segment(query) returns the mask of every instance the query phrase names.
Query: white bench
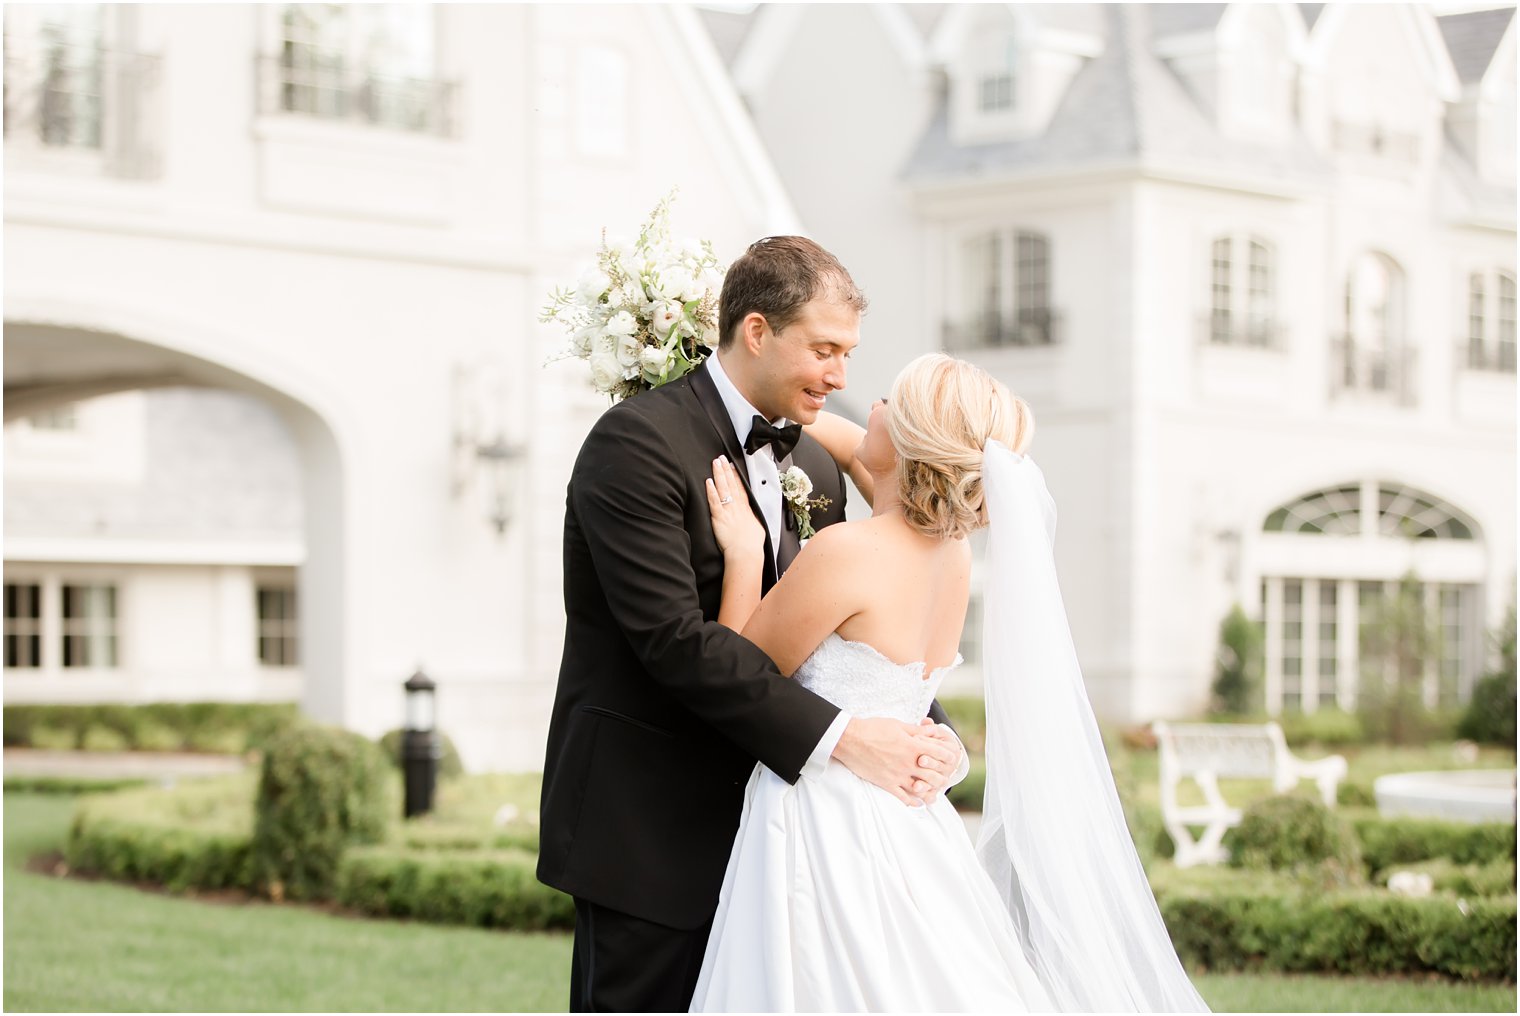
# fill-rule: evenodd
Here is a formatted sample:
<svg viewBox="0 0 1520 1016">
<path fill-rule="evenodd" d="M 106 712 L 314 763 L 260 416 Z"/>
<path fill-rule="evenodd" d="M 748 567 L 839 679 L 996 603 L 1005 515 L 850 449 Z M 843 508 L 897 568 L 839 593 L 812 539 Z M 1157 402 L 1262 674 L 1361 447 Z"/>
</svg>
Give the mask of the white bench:
<svg viewBox="0 0 1520 1016">
<path fill-rule="evenodd" d="M 1314 761 L 1303 761 L 1290 754 L 1281 728 L 1275 721 L 1262 724 L 1173 724 L 1158 722 L 1153 724 L 1160 756 L 1160 792 L 1163 822 L 1176 847 L 1174 860 L 1178 868 L 1223 861 L 1229 856 L 1221 841 L 1226 831 L 1241 822 L 1242 810 L 1230 806 L 1219 791 L 1218 778 L 1271 779 L 1276 793 L 1284 793 L 1296 787 L 1302 778 L 1315 779 L 1326 807 L 1335 807 L 1337 785 L 1347 774 L 1346 758 L 1338 754 Z M 1205 805 L 1184 807 L 1177 803 L 1178 784 L 1190 777 L 1200 786 L 1206 801 Z M 1204 832 L 1195 841 L 1188 826 L 1204 825 Z"/>
</svg>

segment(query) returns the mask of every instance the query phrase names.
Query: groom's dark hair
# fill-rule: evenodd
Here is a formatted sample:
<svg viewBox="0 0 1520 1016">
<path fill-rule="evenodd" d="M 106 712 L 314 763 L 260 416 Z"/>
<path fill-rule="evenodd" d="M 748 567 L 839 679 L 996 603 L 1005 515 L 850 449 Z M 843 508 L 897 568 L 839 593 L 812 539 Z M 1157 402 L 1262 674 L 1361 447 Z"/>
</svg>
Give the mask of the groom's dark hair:
<svg viewBox="0 0 1520 1016">
<path fill-rule="evenodd" d="M 822 294 L 863 314 L 868 302 L 838 259 L 811 239 L 799 236 L 778 236 L 759 239 L 727 269 L 720 297 L 719 314 L 720 348 L 728 348 L 735 338 L 737 327 L 751 312 L 763 315 L 773 331 L 779 332 L 795 320 L 804 305 Z"/>
</svg>

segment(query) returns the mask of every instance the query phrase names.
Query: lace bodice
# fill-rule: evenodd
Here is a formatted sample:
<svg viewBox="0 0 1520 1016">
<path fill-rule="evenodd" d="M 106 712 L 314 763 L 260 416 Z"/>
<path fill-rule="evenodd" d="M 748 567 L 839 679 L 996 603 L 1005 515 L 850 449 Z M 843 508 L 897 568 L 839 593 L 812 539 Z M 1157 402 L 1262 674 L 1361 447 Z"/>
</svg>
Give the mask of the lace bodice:
<svg viewBox="0 0 1520 1016">
<path fill-rule="evenodd" d="M 908 722 L 916 722 L 924 717 L 940 683 L 947 674 L 963 661 L 958 654 L 954 662 L 924 675 L 925 662 L 897 664 L 866 643 L 847 640 L 831 632 L 797 670 L 794 678 L 811 690 L 856 717 L 888 717 Z"/>
</svg>

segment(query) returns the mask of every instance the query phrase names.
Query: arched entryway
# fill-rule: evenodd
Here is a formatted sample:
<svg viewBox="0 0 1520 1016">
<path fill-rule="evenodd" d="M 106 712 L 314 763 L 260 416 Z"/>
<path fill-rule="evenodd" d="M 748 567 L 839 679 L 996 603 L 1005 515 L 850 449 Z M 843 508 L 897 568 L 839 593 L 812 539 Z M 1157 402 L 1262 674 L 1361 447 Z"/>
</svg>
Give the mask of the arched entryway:
<svg viewBox="0 0 1520 1016">
<path fill-rule="evenodd" d="M 1361 657 L 1362 634 L 1406 574 L 1414 574 L 1427 617 L 1435 619 L 1441 630 L 1439 658 L 1427 662 L 1423 695 L 1428 706 L 1453 706 L 1467 699 L 1484 663 L 1484 595 L 1489 573 L 1481 533 L 1471 516 L 1440 497 L 1395 480 L 1367 478 L 1315 489 L 1278 506 L 1262 522 L 1257 557 L 1264 646 L 1264 681 L 1267 711 L 1273 714 L 1333 707 L 1355 709 L 1364 667 Z"/>
<path fill-rule="evenodd" d="M 225 389 L 252 396 L 275 411 L 292 436 L 299 460 L 304 552 L 297 569 L 302 705 L 307 714 L 330 723 L 344 722 L 346 711 L 346 541 L 344 537 L 345 485 L 337 401 L 295 365 L 275 361 L 257 345 L 215 324 L 172 320 L 89 303 L 11 301 L 6 310 L 4 333 L 5 419 L 32 418 L 84 400 L 119 392 L 176 387 Z"/>
</svg>

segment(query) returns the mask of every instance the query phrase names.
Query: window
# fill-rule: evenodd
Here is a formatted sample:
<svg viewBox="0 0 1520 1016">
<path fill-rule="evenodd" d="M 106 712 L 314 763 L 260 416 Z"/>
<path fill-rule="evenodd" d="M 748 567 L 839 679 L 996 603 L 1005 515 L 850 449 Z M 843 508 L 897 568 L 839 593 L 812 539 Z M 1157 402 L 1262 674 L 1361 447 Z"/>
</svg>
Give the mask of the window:
<svg viewBox="0 0 1520 1016">
<path fill-rule="evenodd" d="M 1365 253 L 1357 259 L 1347 279 L 1345 293 L 1345 333 L 1336 344 L 1334 378 L 1336 391 L 1355 390 L 1406 395 L 1411 363 L 1405 345 L 1404 323 L 1405 285 L 1403 272 L 1393 260 L 1380 253 Z"/>
<path fill-rule="evenodd" d="M 27 418 L 30 426 L 34 431 L 69 432 L 77 431 L 79 427 L 78 412 L 73 404 L 36 414 Z"/>
<path fill-rule="evenodd" d="M 1338 620 L 1337 616 L 1338 584 L 1333 581 L 1319 581 L 1318 586 L 1318 653 L 1318 700 L 1321 708 L 1334 708 L 1338 700 Z"/>
<path fill-rule="evenodd" d="M 5 583 L 4 588 L 4 664 L 6 668 L 36 668 L 41 666 L 41 586 L 33 583 Z"/>
<path fill-rule="evenodd" d="M 298 619 L 295 588 L 261 585 L 257 590 L 257 628 L 258 656 L 261 663 L 267 666 L 294 666 L 298 664 L 297 645 Z"/>
<path fill-rule="evenodd" d="M 27 162 L 40 157 L 45 168 L 102 169 L 118 177 L 146 178 L 158 172 L 158 58 L 125 49 L 123 29 L 133 22 L 121 5 L 85 4 L 10 4 L 5 8 L 4 127 L 8 161 L 12 151 L 24 153 Z"/>
<path fill-rule="evenodd" d="M 1473 272 L 1468 277 L 1466 328 L 1464 361 L 1469 369 L 1514 373 L 1516 369 L 1516 308 L 1515 279 L 1512 273 L 1497 271 L 1492 274 L 1494 284 L 1490 287 L 1488 272 Z"/>
<path fill-rule="evenodd" d="M 1011 72 L 1004 72 L 981 76 L 979 83 L 979 109 L 983 112 L 997 112 L 1011 109 L 1013 105 L 1013 78 Z"/>
<path fill-rule="evenodd" d="M 1231 269 L 1230 252 L 1231 242 L 1227 237 L 1214 240 L 1212 248 L 1211 271 L 1211 301 L 1210 340 L 1217 343 L 1230 343 L 1232 334 L 1231 309 L 1231 288 L 1230 283 Z"/>
<path fill-rule="evenodd" d="M 992 30 L 982 37 L 974 58 L 979 69 L 976 78 L 976 107 L 979 112 L 985 114 L 1005 113 L 1013 109 L 1015 103 L 1014 74 L 1016 47 L 1015 39 L 1009 33 Z"/>
<path fill-rule="evenodd" d="M 113 585 L 67 585 L 62 586 L 62 663 L 65 668 L 110 668 L 118 665 L 117 607 L 117 588 Z"/>
<path fill-rule="evenodd" d="M 288 4 L 280 8 L 278 55 L 273 58 L 278 111 L 331 119 L 350 119 L 398 130 L 439 134 L 451 134 L 452 86 L 436 80 L 433 10 L 426 4 Z"/>
<path fill-rule="evenodd" d="M 1467 345 L 1468 343 L 1468 366 L 1476 369 L 1482 369 L 1486 364 L 1484 305 L 1484 279 L 1482 273 L 1473 273 L 1469 280 Z"/>
<path fill-rule="evenodd" d="M 1442 708 L 1454 707 L 1468 697 L 1468 635 L 1474 628 L 1474 619 L 1471 605 L 1476 600 L 1474 587 L 1444 584 L 1439 587 L 1440 649 L 1441 657 L 1437 688 L 1437 703 Z"/>
<path fill-rule="evenodd" d="M 1055 342 L 1056 317 L 1050 306 L 1050 244 L 1046 235 L 1025 229 L 977 234 L 964 239 L 961 250 L 962 305 L 967 314 L 946 326 L 946 343 L 951 348 L 1049 345 Z"/>
<path fill-rule="evenodd" d="M 1498 274 L 1499 290 L 1498 313 L 1498 369 L 1512 373 L 1516 372 L 1516 281 L 1514 275 L 1501 272 Z"/>
<path fill-rule="evenodd" d="M 1357 536 L 1360 532 L 1364 513 L 1376 515 L 1376 532 L 1384 536 L 1424 539 L 1447 539 L 1470 540 L 1474 538 L 1472 526 L 1457 509 L 1432 495 L 1401 484 L 1384 482 L 1368 488 L 1357 482 L 1308 493 L 1272 511 L 1265 520 L 1263 531 L 1319 535 Z M 1376 500 L 1366 501 L 1369 492 Z"/>
<path fill-rule="evenodd" d="M 1206 331 L 1210 343 L 1271 347 L 1277 344 L 1275 305 L 1275 286 L 1272 247 L 1261 238 L 1224 236 L 1212 241 L 1210 257 L 1210 305 Z"/>
<path fill-rule="evenodd" d="M 1275 532 L 1342 535 L 1355 535 L 1360 532 L 1361 500 L 1360 484 L 1349 484 L 1339 487 L 1313 492 L 1275 510 L 1269 514 L 1264 526 L 1264 531 Z"/>
<path fill-rule="evenodd" d="M 1294 579 L 1284 581 L 1282 587 L 1283 592 L 1281 642 L 1281 708 L 1286 711 L 1302 711 L 1303 619 L 1303 581 Z"/>
</svg>

